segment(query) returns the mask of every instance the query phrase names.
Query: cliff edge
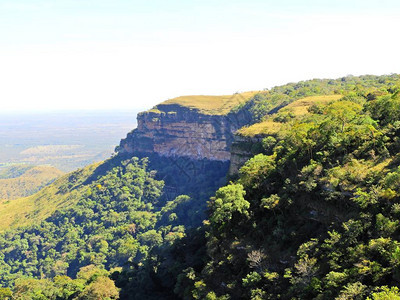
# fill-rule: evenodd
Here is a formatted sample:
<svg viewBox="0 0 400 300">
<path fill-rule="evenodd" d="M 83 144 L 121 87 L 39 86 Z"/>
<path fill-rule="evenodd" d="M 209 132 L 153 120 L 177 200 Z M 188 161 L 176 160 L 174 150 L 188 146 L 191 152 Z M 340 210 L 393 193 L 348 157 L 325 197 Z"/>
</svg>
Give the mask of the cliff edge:
<svg viewBox="0 0 400 300">
<path fill-rule="evenodd" d="M 230 147 L 233 141 L 235 132 L 240 128 L 250 122 L 250 116 L 245 112 L 235 109 L 249 100 L 258 92 L 248 92 L 222 96 L 184 96 L 168 100 L 145 112 L 138 114 L 137 119 L 138 127 L 130 132 L 125 139 L 121 140 L 119 148 L 119 153 L 142 154 L 156 154 L 166 157 L 186 157 L 197 160 L 204 159 L 226 161 L 230 161 Z"/>
</svg>

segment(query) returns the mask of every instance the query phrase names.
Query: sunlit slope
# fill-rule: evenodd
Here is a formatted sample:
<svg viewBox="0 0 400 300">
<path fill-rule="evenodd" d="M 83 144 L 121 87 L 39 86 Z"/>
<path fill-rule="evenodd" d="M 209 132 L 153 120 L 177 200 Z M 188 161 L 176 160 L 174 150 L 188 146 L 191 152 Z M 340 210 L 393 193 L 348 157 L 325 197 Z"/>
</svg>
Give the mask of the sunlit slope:
<svg viewBox="0 0 400 300">
<path fill-rule="evenodd" d="M 100 163 L 97 163 L 63 176 L 33 195 L 13 200 L 0 200 L 0 230 L 26 225 L 41 221 L 58 209 L 70 207 L 76 203 L 81 195 L 86 191 L 89 180 Z"/>
<path fill-rule="evenodd" d="M 38 191 L 59 177 L 64 173 L 53 166 L 34 166 L 23 171 L 22 175 L 12 178 L 6 178 L 0 179 L 0 200 L 10 200 L 31 195 Z"/>
<path fill-rule="evenodd" d="M 246 102 L 259 92 L 257 91 L 249 91 L 251 92 L 237 93 L 231 95 L 213 96 L 205 95 L 187 96 L 183 96 L 167 100 L 161 103 L 160 105 L 178 105 L 198 110 L 200 113 L 212 115 L 223 115 L 227 114 L 234 108 Z M 158 107 L 155 107 L 154 111 L 156 111 Z"/>
<path fill-rule="evenodd" d="M 326 104 L 332 101 L 339 100 L 343 95 L 322 95 L 320 96 L 312 96 L 299 99 L 293 102 L 282 108 L 275 114 L 267 117 L 265 121 L 258 123 L 252 125 L 247 127 L 244 127 L 237 132 L 239 135 L 252 137 L 258 135 L 273 135 L 278 133 L 282 126 L 286 123 L 285 118 L 291 119 L 292 118 L 297 118 L 308 114 L 308 110 L 311 106 L 321 104 Z"/>
<path fill-rule="evenodd" d="M 292 112 L 296 116 L 302 116 L 308 113 L 308 109 L 313 105 L 318 104 L 326 104 L 332 101 L 338 100 L 344 96 L 340 95 L 322 95 L 320 96 L 312 96 L 303 98 L 295 101 L 289 104 L 285 107 L 281 109 L 281 111 L 285 111 Z"/>
</svg>

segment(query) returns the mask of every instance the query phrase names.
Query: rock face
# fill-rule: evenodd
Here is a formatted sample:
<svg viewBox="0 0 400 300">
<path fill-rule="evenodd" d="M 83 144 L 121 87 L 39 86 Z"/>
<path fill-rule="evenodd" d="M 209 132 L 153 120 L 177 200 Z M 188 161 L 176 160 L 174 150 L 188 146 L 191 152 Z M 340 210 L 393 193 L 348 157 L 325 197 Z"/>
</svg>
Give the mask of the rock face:
<svg viewBox="0 0 400 300">
<path fill-rule="evenodd" d="M 234 176 L 238 173 L 240 168 L 251 158 L 255 155 L 262 152 L 262 141 L 263 137 L 244 137 L 239 135 L 235 135 L 234 140 L 231 146 L 231 157 L 229 170 L 228 175 L 230 176 Z"/>
<path fill-rule="evenodd" d="M 123 139 L 120 144 L 119 151 L 123 153 L 140 154 L 156 154 L 166 157 L 187 157 L 198 160 L 203 159 L 222 161 L 229 161 L 231 156 L 230 151 L 230 147 L 233 141 L 234 132 L 241 127 L 249 122 L 249 116 L 244 113 L 235 113 L 231 112 L 224 115 L 215 115 L 202 113 L 195 109 L 176 104 L 160 104 L 153 109 L 137 115 L 138 126 Z"/>
</svg>

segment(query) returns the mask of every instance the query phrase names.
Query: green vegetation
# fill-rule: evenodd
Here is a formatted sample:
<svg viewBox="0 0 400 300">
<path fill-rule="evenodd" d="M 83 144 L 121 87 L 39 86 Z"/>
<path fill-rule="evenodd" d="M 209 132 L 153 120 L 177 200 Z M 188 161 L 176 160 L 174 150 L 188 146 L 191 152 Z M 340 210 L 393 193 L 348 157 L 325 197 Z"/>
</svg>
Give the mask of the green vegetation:
<svg viewBox="0 0 400 300">
<path fill-rule="evenodd" d="M 157 163 L 161 175 L 169 185 L 178 185 L 184 183 L 194 191 L 195 184 L 199 190 L 193 199 L 189 196 L 176 194 L 182 190 L 170 192 L 164 188 L 164 181 L 155 179 L 156 172 L 150 171 L 148 159 L 130 158 L 126 160 L 119 156 L 100 164 L 93 165 L 65 176 L 33 196 L 12 201 L 4 205 L 0 215 L 4 216 L 2 227 L 8 229 L 0 235 L 0 280 L 6 293 L 12 293 L 15 299 L 93 299 L 107 299 L 102 296 L 91 298 L 84 296 L 90 292 L 94 295 L 112 293 L 106 297 L 113 299 L 120 294 L 108 275 L 119 270 L 127 264 L 141 266 L 144 261 L 152 259 L 154 249 L 168 247 L 186 236 L 187 232 L 200 225 L 205 216 L 206 200 L 223 182 L 220 174 L 226 174 L 227 165 L 222 166 L 218 163 L 175 160 L 173 166 L 171 161 Z M 102 274 L 89 279 L 82 280 L 82 273 L 89 268 L 93 268 Z M 177 174 L 172 178 L 162 175 L 173 171 Z M 189 166 L 193 169 L 183 174 L 178 173 Z M 201 176 L 191 177 L 191 172 L 202 172 Z M 15 223 L 9 223 L 13 217 Z M 208 186 L 201 187 L 201 182 Z"/>
<path fill-rule="evenodd" d="M 84 192 L 86 188 L 85 180 L 91 176 L 99 164 L 94 164 L 66 175 L 56 180 L 50 185 L 44 188 L 37 193 L 30 196 L 13 200 L 4 200 L 0 202 L 0 231 L 10 228 L 18 227 L 42 221 L 53 213 L 58 209 L 69 207 L 75 205 L 79 198 Z M 30 178 L 29 180 L 35 180 Z"/>
<path fill-rule="evenodd" d="M 0 200 L 8 200 L 28 196 L 33 194 L 52 182 L 64 173 L 59 170 L 50 166 L 34 166 L 17 165 L 4 170 L 0 174 L 1 179 L 0 180 Z"/>
<path fill-rule="evenodd" d="M 140 260 L 147 255 L 148 250 L 163 241 L 163 236 L 171 232 L 173 237 L 178 237 L 185 232 L 182 228 L 170 226 L 156 231 L 154 227 L 159 214 L 157 206 L 162 192 L 163 182 L 154 179 L 154 173 L 147 172 L 147 160 L 132 159 L 121 163 L 121 165 L 110 170 L 104 175 L 86 185 L 81 191 L 75 206 L 59 210 L 46 220 L 23 228 L 5 232 L 0 238 L 0 245 L 3 250 L 0 276 L 3 283 L 12 281 L 22 275 L 41 278 L 67 274 L 75 277 L 81 268 L 91 264 L 109 269 L 122 265 L 126 261 Z M 171 213 L 179 204 L 163 211 L 163 213 Z"/>
<path fill-rule="evenodd" d="M 97 267 L 92 264 L 81 269 L 77 275 L 77 279 L 72 279 L 67 276 L 62 275 L 56 276 L 52 279 L 44 279 L 22 278 L 16 279 L 13 290 L 6 288 L 0 289 L 0 299 L 31 299 L 35 300 L 44 299 L 106 299 L 110 300 L 119 298 L 119 290 L 114 283 L 109 277 L 109 273 L 103 269 Z"/>
<path fill-rule="evenodd" d="M 302 116 L 308 113 L 310 107 L 314 105 L 317 105 L 315 106 L 326 104 L 333 101 L 338 100 L 343 96 L 341 95 L 324 95 L 320 96 L 311 96 L 303 98 L 302 98 L 291 103 L 279 111 L 279 113 L 285 112 L 286 113 L 291 113 L 296 117 Z"/>
<path fill-rule="evenodd" d="M 301 117 L 309 113 L 310 108 L 319 106 L 341 98 L 343 95 L 324 95 L 320 96 L 311 96 L 299 99 L 287 105 L 280 109 L 275 113 L 264 117 L 264 121 L 248 126 L 244 127 L 237 131 L 237 135 L 238 134 L 242 136 L 252 137 L 257 136 L 274 135 L 278 134 L 281 129 L 283 124 L 293 119 Z"/>
<path fill-rule="evenodd" d="M 243 93 L 237 93 L 232 95 L 214 96 L 199 95 L 197 96 L 183 96 L 167 100 L 161 103 L 161 105 L 179 105 L 193 109 L 198 110 L 200 113 L 212 115 L 224 115 L 229 113 L 235 108 L 240 105 L 245 103 L 256 94 L 259 92 L 245 92 Z M 151 112 L 160 112 L 156 107 L 149 111 Z"/>
<path fill-rule="evenodd" d="M 157 256 L 136 269 L 128 268 L 115 278 L 124 298 L 137 299 L 129 293 L 146 290 L 148 295 L 173 298 L 171 290 L 182 299 L 315 299 L 396 299 L 399 293 L 396 287 L 399 283 L 398 271 L 400 194 L 398 183 L 400 145 L 398 140 L 400 115 L 388 111 L 396 109 L 399 98 L 395 84 L 397 76 L 374 78 L 366 76 L 358 90 L 344 86 L 341 96 L 308 108 L 308 113 L 280 121 L 285 125 L 275 137 L 267 136 L 262 144 L 265 148 L 241 168 L 238 180 L 218 190 L 210 202 L 209 220 L 204 221 L 203 231 L 192 233 L 190 241 L 182 239 L 171 248 L 156 252 Z M 144 286 L 138 278 L 147 278 Z M 350 78 L 352 83 L 360 78 Z"/>
<path fill-rule="evenodd" d="M 400 110 L 399 75 L 347 77 L 336 80 L 315 80 L 288 85 L 260 93 L 233 111 L 240 112 L 247 109 L 254 121 L 280 123 L 279 130 L 270 135 L 266 133 L 257 154 L 245 163 L 235 180 L 223 186 L 227 166 L 208 161 L 192 161 L 181 158 L 131 158 L 119 156 L 63 177 L 34 196 L 32 203 L 47 203 L 36 211 L 40 223 L 33 224 L 32 213 L 26 213 L 24 227 L 10 228 L 0 235 L 0 298 L 31 299 L 189 299 L 398 299 L 400 279 Z M 212 192 L 212 196 L 205 211 L 206 200 Z M 4 206 L 16 203 L 21 200 L 14 200 Z"/>
<path fill-rule="evenodd" d="M 275 113 L 281 108 L 296 100 L 307 97 L 313 96 L 317 96 L 321 97 L 335 95 L 347 95 L 352 98 L 358 99 L 364 95 L 370 99 L 378 96 L 388 89 L 398 86 L 400 80 L 398 75 L 394 75 L 378 76 L 368 75 L 356 77 L 354 76 L 348 76 L 337 79 L 315 79 L 307 81 L 303 81 L 296 83 L 290 83 L 282 86 L 278 86 L 257 94 L 248 101 L 242 104 L 238 109 L 251 115 L 254 123 L 262 121 L 271 114 Z"/>
<path fill-rule="evenodd" d="M 260 299 L 363 299 L 396 299 L 399 293 L 396 287 L 400 280 L 398 274 L 400 243 L 399 237 L 400 223 L 399 157 L 400 145 L 398 141 L 400 114 L 395 113 L 399 99 L 398 90 L 389 84 L 386 89 L 380 89 L 376 96 L 372 96 L 369 89 L 357 90 L 357 97 L 344 93 L 342 99 L 310 109 L 308 114 L 288 121 L 286 126 L 277 136 L 274 144 L 269 143 L 263 152 L 250 159 L 241 169 L 239 179 L 218 191 L 210 203 L 211 214 L 207 228 L 207 252 L 210 258 L 203 269 L 198 272 L 186 272 L 185 279 L 193 288 L 184 290 L 185 295 L 197 299 L 207 298 Z"/>
<path fill-rule="evenodd" d="M 22 164 L 0 164 L 0 179 L 6 179 L 15 178 L 20 176 L 33 167 L 32 165 Z"/>
</svg>

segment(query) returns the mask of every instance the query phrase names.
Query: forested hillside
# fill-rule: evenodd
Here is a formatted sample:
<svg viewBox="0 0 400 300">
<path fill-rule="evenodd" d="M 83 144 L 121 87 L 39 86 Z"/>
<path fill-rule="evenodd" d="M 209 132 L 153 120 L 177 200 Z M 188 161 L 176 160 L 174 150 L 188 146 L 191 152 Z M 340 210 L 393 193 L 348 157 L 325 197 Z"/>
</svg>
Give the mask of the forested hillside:
<svg viewBox="0 0 400 300">
<path fill-rule="evenodd" d="M 14 211 L 8 212 L 14 220 L 0 236 L 0 281 L 4 288 L 4 296 L 12 292 L 8 287 L 12 287 L 14 298 L 19 299 L 99 299 L 118 298 L 119 290 L 108 277 L 113 272 L 117 272 L 123 267 L 131 264 L 142 265 L 144 261 L 151 258 L 152 249 L 168 247 L 178 240 L 186 236 L 188 232 L 201 225 L 205 215 L 206 201 L 217 188 L 223 184 L 227 168 L 212 162 L 193 165 L 204 171 L 198 178 L 187 178 L 185 174 L 177 173 L 187 162 L 183 160 L 174 163 L 160 160 L 153 168 L 157 167 L 164 180 L 157 180 L 155 171 L 150 170 L 148 158 L 127 158 L 120 156 L 109 159 L 101 164 L 93 165 L 63 177 L 37 194 L 28 198 L 13 200 L 20 206 L 32 203 L 32 209 L 13 205 Z M 178 190 L 169 193 L 165 191 L 164 181 L 170 184 L 183 185 L 181 192 L 192 190 L 193 198 L 186 195 L 178 195 Z M 175 174 L 172 179 L 166 176 L 171 172 Z M 18 217 L 23 216 L 28 212 L 27 217 L 22 220 Z"/>
<path fill-rule="evenodd" d="M 63 174 L 63 172 L 51 166 L 37 166 L 15 165 L 1 170 L 0 175 L 0 200 L 10 200 L 31 195 L 33 194 L 52 182 Z"/>
<path fill-rule="evenodd" d="M 380 76 L 345 77 L 335 80 L 314 80 L 286 85 L 261 92 L 232 110 L 239 114 L 246 112 L 252 121 L 237 133 L 238 143 L 244 139 L 243 149 L 252 157 L 227 181 L 228 164 L 205 159 L 196 161 L 186 157 L 164 157 L 154 154 L 148 158 L 130 153 L 120 153 L 108 160 L 67 175 L 30 198 L 36 208 L 19 215 L 23 222 L 5 226 L 0 236 L 0 299 L 190 299 L 366 299 L 400 299 L 399 285 L 400 249 L 400 138 L 400 77 L 396 75 Z"/>
<path fill-rule="evenodd" d="M 189 268 L 182 280 L 193 287 L 182 290 L 181 296 L 187 298 L 230 299 L 366 299 L 398 299 L 400 295 L 397 287 L 400 279 L 398 275 L 400 246 L 399 235 L 399 150 L 400 98 L 398 90 L 390 80 L 385 87 L 373 84 L 354 86 L 353 91 L 342 91 L 343 98 L 324 104 L 312 105 L 304 116 L 290 115 L 282 119 L 279 113 L 273 119 L 283 125 L 276 135 L 264 138 L 262 152 L 251 159 L 241 168 L 238 180 L 218 190 L 210 205 L 210 214 L 207 229 L 207 248 L 208 260 L 204 268 L 198 272 Z"/>
</svg>

